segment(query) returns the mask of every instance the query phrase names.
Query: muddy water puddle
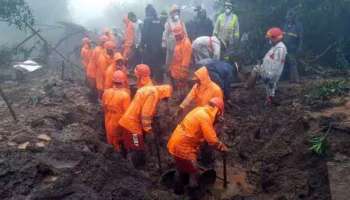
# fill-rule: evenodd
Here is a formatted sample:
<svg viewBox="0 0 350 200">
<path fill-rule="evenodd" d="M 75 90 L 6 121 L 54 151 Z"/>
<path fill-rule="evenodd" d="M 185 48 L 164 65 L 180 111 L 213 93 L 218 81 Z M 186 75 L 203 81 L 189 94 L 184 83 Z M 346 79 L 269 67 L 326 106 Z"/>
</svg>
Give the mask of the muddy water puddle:
<svg viewBox="0 0 350 200">
<path fill-rule="evenodd" d="M 255 189 L 252 185 L 248 183 L 246 170 L 242 168 L 230 166 L 227 166 L 227 179 L 228 183 L 226 188 L 224 188 L 224 181 L 220 179 L 223 178 L 223 168 L 222 163 L 217 163 L 217 164 L 215 169 L 218 177 L 214 185 L 210 190 L 211 195 L 209 195 L 203 198 L 203 200 L 224 199 L 229 199 L 237 195 L 246 196 L 252 195 Z"/>
</svg>

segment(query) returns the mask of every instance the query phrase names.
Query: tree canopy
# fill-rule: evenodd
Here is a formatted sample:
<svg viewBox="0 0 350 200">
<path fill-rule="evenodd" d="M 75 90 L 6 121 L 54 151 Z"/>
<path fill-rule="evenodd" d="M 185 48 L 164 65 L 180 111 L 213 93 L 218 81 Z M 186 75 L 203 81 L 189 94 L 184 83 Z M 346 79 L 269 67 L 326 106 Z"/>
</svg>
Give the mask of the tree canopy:
<svg viewBox="0 0 350 200">
<path fill-rule="evenodd" d="M 6 22 L 10 25 L 14 25 L 21 30 L 26 28 L 26 23 L 30 24 L 34 24 L 34 18 L 31 10 L 27 3 L 23 0 L 0 0 L 0 20 Z"/>
</svg>

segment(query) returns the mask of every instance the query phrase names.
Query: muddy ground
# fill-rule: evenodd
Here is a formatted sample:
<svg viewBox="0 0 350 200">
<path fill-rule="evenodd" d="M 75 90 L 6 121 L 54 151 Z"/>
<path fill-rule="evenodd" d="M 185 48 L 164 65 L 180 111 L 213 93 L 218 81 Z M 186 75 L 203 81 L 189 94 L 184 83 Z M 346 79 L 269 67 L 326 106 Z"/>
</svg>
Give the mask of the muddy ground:
<svg viewBox="0 0 350 200">
<path fill-rule="evenodd" d="M 184 199 L 184 196 L 175 196 L 168 190 L 158 184 L 159 174 L 155 157 L 148 156 L 149 164 L 145 170 L 135 170 L 129 163 L 113 152 L 112 148 L 105 143 L 101 122 L 101 111 L 99 107 L 88 100 L 88 90 L 81 81 L 62 81 L 58 78 L 41 76 L 22 83 L 9 82 L 1 84 L 19 117 L 19 122 L 14 124 L 4 103 L 0 101 L 0 199 L 159 199 Z M 220 136 L 232 149 L 228 156 L 230 185 L 228 190 L 222 190 L 222 184 L 219 180 L 215 187 L 205 195 L 204 199 L 261 200 L 330 200 L 331 196 L 328 178 L 327 158 L 315 155 L 309 149 L 309 140 L 315 129 L 319 128 L 322 117 L 310 117 L 309 108 L 303 101 L 303 85 L 293 85 L 283 84 L 279 92 L 279 106 L 269 107 L 264 106 L 264 90 L 260 87 L 252 91 L 247 91 L 242 88 L 235 88 L 231 94 L 231 104 L 226 106 L 225 118 Z M 163 116 L 165 123 L 161 123 L 163 137 L 162 152 L 162 163 L 163 171 L 172 167 L 172 162 L 165 150 L 166 141 L 171 131 L 169 127 L 173 127 L 173 122 L 169 116 Z M 349 155 L 348 149 L 350 137 L 345 133 L 341 133 L 342 140 L 337 140 L 336 136 L 331 137 L 331 151 L 340 152 Z M 221 159 L 218 153 L 216 165 L 217 172 L 221 175 Z"/>
</svg>

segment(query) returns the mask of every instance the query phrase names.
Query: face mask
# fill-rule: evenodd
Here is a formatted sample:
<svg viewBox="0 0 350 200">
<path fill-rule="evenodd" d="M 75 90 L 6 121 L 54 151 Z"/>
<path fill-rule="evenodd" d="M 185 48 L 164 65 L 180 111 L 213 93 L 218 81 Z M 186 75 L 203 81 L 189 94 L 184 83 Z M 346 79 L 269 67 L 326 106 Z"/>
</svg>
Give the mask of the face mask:
<svg viewBox="0 0 350 200">
<path fill-rule="evenodd" d="M 173 15 L 173 20 L 176 21 L 180 20 L 179 19 L 179 15 L 175 15 L 174 17 Z"/>
<path fill-rule="evenodd" d="M 176 34 L 175 39 L 177 42 L 181 42 L 183 40 L 184 36 L 182 35 L 177 35 Z"/>
<path fill-rule="evenodd" d="M 230 14 L 231 13 L 231 9 L 230 8 L 226 8 L 225 11 L 226 14 Z"/>
<path fill-rule="evenodd" d="M 112 57 L 114 55 L 114 51 L 111 49 L 107 49 L 107 54 Z"/>
</svg>

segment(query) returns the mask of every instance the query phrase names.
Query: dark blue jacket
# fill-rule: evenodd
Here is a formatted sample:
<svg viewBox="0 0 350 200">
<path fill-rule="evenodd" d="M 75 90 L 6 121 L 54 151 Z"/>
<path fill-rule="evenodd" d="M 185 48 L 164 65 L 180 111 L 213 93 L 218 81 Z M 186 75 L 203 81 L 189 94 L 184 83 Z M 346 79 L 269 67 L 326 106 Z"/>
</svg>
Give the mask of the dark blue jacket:
<svg viewBox="0 0 350 200">
<path fill-rule="evenodd" d="M 230 84 L 234 82 L 236 72 L 236 68 L 233 67 L 233 66 L 226 62 L 218 60 L 210 59 L 205 59 L 200 61 L 195 65 L 198 67 L 206 66 L 207 69 L 212 80 L 213 81 L 220 86 L 223 91 L 225 96 L 228 96 L 230 91 Z"/>
</svg>

